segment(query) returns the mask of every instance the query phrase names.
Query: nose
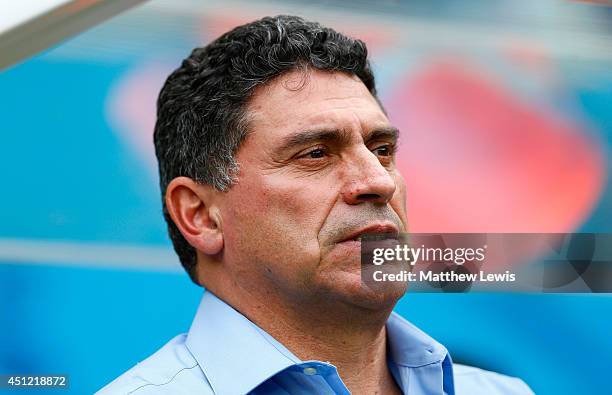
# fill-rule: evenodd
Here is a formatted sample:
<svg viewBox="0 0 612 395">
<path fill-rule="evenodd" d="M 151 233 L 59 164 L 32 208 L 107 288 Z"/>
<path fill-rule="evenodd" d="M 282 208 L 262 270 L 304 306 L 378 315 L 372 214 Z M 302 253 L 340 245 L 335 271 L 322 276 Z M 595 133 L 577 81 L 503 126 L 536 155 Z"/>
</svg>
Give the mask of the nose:
<svg viewBox="0 0 612 395">
<path fill-rule="evenodd" d="M 352 205 L 360 204 L 366 202 L 381 204 L 387 204 L 394 194 L 396 189 L 396 184 L 395 180 L 389 172 L 381 163 L 377 156 L 364 146 L 359 151 L 346 166 L 346 171 L 344 175 L 344 182 L 341 194 L 346 203 Z"/>
</svg>

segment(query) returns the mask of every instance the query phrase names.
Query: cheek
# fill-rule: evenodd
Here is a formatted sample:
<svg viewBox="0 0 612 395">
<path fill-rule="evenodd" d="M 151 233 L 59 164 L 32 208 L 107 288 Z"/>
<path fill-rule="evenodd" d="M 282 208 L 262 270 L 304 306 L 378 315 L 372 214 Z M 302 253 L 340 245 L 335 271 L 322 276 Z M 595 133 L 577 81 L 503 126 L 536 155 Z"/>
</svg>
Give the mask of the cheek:
<svg viewBox="0 0 612 395">
<path fill-rule="evenodd" d="M 270 176 L 264 177 L 249 177 L 239 181 L 227 194 L 226 209 L 224 215 L 223 228 L 226 252 L 233 261 L 244 261 L 265 263 L 269 270 L 276 266 L 286 265 L 290 262 L 307 267 L 314 261 L 318 262 L 320 252 L 317 240 L 318 231 L 326 213 L 323 204 L 317 201 L 316 190 L 307 188 L 304 182 L 297 181 L 290 183 Z"/>
</svg>

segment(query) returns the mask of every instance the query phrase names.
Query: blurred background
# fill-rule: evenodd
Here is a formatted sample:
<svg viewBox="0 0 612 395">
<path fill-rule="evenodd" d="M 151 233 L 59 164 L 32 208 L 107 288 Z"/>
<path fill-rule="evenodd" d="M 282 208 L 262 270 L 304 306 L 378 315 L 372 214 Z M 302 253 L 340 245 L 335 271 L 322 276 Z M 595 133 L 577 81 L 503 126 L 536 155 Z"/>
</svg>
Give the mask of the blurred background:
<svg viewBox="0 0 612 395">
<path fill-rule="evenodd" d="M 43 393 L 91 394 L 189 327 L 203 290 L 190 282 L 173 253 L 163 222 L 152 138 L 156 97 L 166 77 L 194 47 L 203 45 L 234 26 L 265 16 L 286 13 L 304 16 L 366 41 L 369 47 L 381 97 L 394 123 L 402 132 L 398 162 L 406 181 L 412 232 L 612 232 L 612 8 L 603 2 L 589 1 L 339 1 L 223 1 L 155 0 L 141 4 L 0 73 L 0 373 L 69 373 L 70 389 Z M 611 294 L 409 294 L 399 302 L 396 310 L 448 347 L 455 361 L 523 378 L 537 394 L 586 394 L 607 392 L 612 361 L 612 298 Z"/>
</svg>

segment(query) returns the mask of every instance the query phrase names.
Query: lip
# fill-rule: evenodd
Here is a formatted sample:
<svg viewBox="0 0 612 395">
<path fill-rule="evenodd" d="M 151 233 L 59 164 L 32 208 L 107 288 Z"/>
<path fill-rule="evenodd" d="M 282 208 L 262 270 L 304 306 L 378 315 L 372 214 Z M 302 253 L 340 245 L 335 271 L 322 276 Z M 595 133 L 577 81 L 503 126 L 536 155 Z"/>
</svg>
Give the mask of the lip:
<svg viewBox="0 0 612 395">
<path fill-rule="evenodd" d="M 399 231 L 398 227 L 391 223 L 385 223 L 381 224 L 376 224 L 361 228 L 351 233 L 338 242 L 339 243 L 354 241 L 359 241 L 354 239 L 365 234 L 391 234 L 395 239 L 399 235 Z"/>
</svg>

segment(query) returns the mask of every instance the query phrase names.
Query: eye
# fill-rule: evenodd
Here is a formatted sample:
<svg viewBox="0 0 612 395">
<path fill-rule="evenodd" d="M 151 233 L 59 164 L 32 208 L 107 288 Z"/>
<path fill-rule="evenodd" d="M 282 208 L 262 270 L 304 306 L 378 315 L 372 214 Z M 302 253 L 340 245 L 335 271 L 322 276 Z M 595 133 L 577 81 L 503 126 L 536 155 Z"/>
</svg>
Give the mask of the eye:
<svg viewBox="0 0 612 395">
<path fill-rule="evenodd" d="M 320 158 L 324 157 L 325 153 L 325 151 L 324 150 L 319 148 L 311 151 L 307 154 L 310 158 Z"/>
<path fill-rule="evenodd" d="M 391 156 L 394 154 L 394 148 L 395 147 L 390 144 L 386 144 L 373 149 L 372 152 L 373 152 L 377 155 L 386 157 Z"/>
<path fill-rule="evenodd" d="M 308 151 L 302 155 L 300 155 L 300 158 L 313 159 L 317 159 L 325 157 L 327 153 L 325 148 L 321 147 L 317 147 Z"/>
</svg>

